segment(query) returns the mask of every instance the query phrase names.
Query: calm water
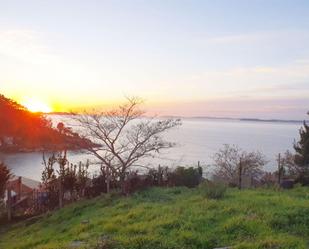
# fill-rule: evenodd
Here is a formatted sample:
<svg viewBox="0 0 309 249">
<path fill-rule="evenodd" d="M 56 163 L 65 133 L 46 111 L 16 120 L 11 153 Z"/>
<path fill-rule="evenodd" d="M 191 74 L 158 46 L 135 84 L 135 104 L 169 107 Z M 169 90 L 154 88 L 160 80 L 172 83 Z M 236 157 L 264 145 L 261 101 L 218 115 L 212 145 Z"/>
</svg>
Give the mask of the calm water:
<svg viewBox="0 0 309 249">
<path fill-rule="evenodd" d="M 268 170 L 273 170 L 276 168 L 275 161 L 276 156 L 279 152 L 283 152 L 288 149 L 292 150 L 294 139 L 298 139 L 298 131 L 302 123 L 255 122 L 251 121 L 221 120 L 201 119 L 182 119 L 183 123 L 181 127 L 175 129 L 166 134 L 166 138 L 177 143 L 176 147 L 160 154 L 158 158 L 148 159 L 142 163 L 157 166 L 158 164 L 170 166 L 184 165 L 196 165 L 199 160 L 202 165 L 208 165 L 212 163 L 212 155 L 224 144 L 235 144 L 248 151 L 260 151 L 265 154 L 269 162 L 264 168 Z M 0 160 L 4 161 L 12 170 L 14 174 L 21 175 L 35 179 L 40 180 L 42 168 L 42 153 L 19 153 L 17 154 L 0 154 Z M 88 158 L 92 160 L 93 158 L 86 154 L 77 154 L 69 153 L 69 160 L 73 162 L 84 161 Z M 97 166 L 92 166 L 93 171 L 97 170 Z"/>
</svg>

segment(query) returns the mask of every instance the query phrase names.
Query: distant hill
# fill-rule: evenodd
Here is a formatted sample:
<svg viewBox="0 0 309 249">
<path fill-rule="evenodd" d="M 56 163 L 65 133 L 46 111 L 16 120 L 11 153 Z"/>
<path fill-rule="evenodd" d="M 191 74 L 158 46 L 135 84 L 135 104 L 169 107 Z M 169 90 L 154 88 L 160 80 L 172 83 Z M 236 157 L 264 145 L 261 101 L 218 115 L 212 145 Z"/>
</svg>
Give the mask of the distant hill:
<svg viewBox="0 0 309 249">
<path fill-rule="evenodd" d="M 81 138 L 78 134 L 73 132 L 69 129 L 61 129 L 61 130 L 53 128 L 50 120 L 46 119 L 42 113 L 33 113 L 29 111 L 23 106 L 16 102 L 0 94 L 0 151 L 10 152 L 27 151 L 50 150 L 58 150 L 66 148 L 69 149 L 76 149 L 81 148 L 83 144 L 90 142 Z"/>
</svg>

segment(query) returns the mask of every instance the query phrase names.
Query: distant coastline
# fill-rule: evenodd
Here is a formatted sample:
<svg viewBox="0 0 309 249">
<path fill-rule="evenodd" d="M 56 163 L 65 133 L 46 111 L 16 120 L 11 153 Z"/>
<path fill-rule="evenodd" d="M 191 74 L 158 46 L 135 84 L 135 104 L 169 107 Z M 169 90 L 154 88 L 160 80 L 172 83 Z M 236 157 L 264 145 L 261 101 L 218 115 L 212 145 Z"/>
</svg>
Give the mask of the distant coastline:
<svg viewBox="0 0 309 249">
<path fill-rule="evenodd" d="M 258 122 L 277 123 L 298 123 L 302 124 L 304 121 L 304 120 L 293 120 L 275 119 L 269 119 L 251 118 L 240 118 L 222 117 L 203 116 L 193 116 L 189 117 L 175 116 L 162 116 L 165 118 L 173 118 L 192 119 L 198 119 L 217 120 L 222 120 L 241 121 Z M 309 120 L 305 120 L 307 122 L 309 122 Z"/>
<path fill-rule="evenodd" d="M 51 112 L 47 113 L 42 113 L 45 115 L 72 115 L 72 113 L 70 112 Z"/>
<path fill-rule="evenodd" d="M 296 120 L 290 119 L 292 120 L 278 119 L 271 119 L 251 118 L 240 118 L 224 117 L 204 116 L 179 116 L 168 115 L 164 116 L 160 116 L 158 117 L 165 118 L 172 118 L 191 119 L 198 119 L 217 120 L 227 120 L 238 121 L 257 122 L 277 123 L 299 123 L 301 124 L 305 121 L 303 120 Z M 49 113 L 45 113 L 45 115 L 72 115 L 72 113 L 68 112 L 53 112 Z M 309 120 L 304 120 L 307 122 L 309 122 Z"/>
<path fill-rule="evenodd" d="M 250 118 L 239 118 L 221 117 L 217 117 L 199 116 L 191 117 L 191 118 L 198 119 L 205 119 L 222 120 L 230 120 L 241 121 L 258 122 L 265 122 L 272 123 L 276 122 L 281 123 L 302 123 L 305 121 L 303 120 L 293 120 L 275 119 L 268 119 Z"/>
</svg>

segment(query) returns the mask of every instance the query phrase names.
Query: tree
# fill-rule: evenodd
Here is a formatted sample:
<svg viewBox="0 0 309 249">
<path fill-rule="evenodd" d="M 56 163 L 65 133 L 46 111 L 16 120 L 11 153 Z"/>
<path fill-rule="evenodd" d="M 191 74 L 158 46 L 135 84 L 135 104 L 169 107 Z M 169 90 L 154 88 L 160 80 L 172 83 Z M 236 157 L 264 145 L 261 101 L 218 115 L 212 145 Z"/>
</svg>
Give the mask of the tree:
<svg viewBox="0 0 309 249">
<path fill-rule="evenodd" d="M 4 192 L 5 192 L 6 185 L 11 176 L 12 176 L 9 168 L 2 162 L 0 162 L 0 198 L 1 200 L 4 196 Z"/>
<path fill-rule="evenodd" d="M 7 184 L 12 175 L 9 168 L 2 162 L 0 160 L 0 207 L 1 209 L 1 206 L 4 207 L 4 203 L 3 199 Z M 10 215 L 12 214 L 11 209 L 11 191 L 10 186 L 8 186 L 7 191 L 7 196 L 8 200 L 7 205 L 7 210 L 8 220 L 10 221 L 12 216 Z M 1 214 L 2 209 L 1 211 L 0 209 L 0 213 Z"/>
<path fill-rule="evenodd" d="M 263 154 L 259 152 L 247 152 L 241 149 L 237 146 L 233 145 L 224 144 L 223 148 L 220 149 L 214 156 L 214 167 L 215 165 L 214 173 L 214 177 L 219 179 L 231 185 L 237 186 L 242 189 L 243 176 L 250 177 L 251 181 L 255 180 L 262 174 L 262 170 L 263 166 L 267 163 Z"/>
<path fill-rule="evenodd" d="M 294 178 L 298 178 L 301 173 L 301 169 L 295 162 L 295 153 L 294 155 L 291 151 L 287 150 L 281 155 L 280 153 L 277 159 L 278 165 L 281 165 L 278 168 L 278 172 L 280 167 L 280 170 L 281 168 L 281 176 L 286 176 Z"/>
<path fill-rule="evenodd" d="M 79 134 L 72 132 L 69 128 L 64 126 L 63 123 L 59 123 L 56 130 L 52 125 L 52 122 L 41 113 L 35 113 L 31 112 L 21 105 L 12 100 L 7 98 L 0 94 L 0 151 L 9 151 L 13 152 L 20 151 L 35 151 L 39 150 L 56 151 L 67 149 L 76 149 L 82 147 L 83 143 L 90 147 L 89 141 L 80 138 Z"/>
<path fill-rule="evenodd" d="M 63 205 L 63 196 L 66 191 L 70 193 L 71 200 L 77 197 L 79 198 L 84 196 L 84 191 L 86 187 L 87 182 L 89 179 L 89 174 L 88 170 L 89 164 L 89 160 L 85 163 L 79 162 L 79 164 L 77 165 L 70 163 L 67 158 L 67 152 L 66 151 L 53 154 L 46 160 L 43 153 L 43 161 L 44 169 L 42 173 L 42 182 L 44 187 L 48 194 L 48 208 L 54 208 L 59 204 L 61 208 Z M 58 170 L 55 169 L 55 164 L 59 165 L 58 166 Z"/>
<path fill-rule="evenodd" d="M 87 182 L 91 179 L 89 178 L 90 176 L 88 170 L 90 163 L 88 159 L 84 165 L 82 162 L 79 162 L 78 166 L 77 177 L 76 189 L 79 196 L 83 196 L 85 195 L 85 191 L 87 184 Z"/>
<path fill-rule="evenodd" d="M 44 168 L 42 174 L 42 183 L 45 189 L 45 190 L 48 194 L 47 204 L 48 208 L 53 208 L 57 206 L 59 201 L 58 192 L 57 180 L 56 171 L 54 167 L 54 166 L 57 162 L 57 158 L 55 154 L 52 154 L 46 161 L 45 154 L 43 154 L 43 162 Z"/>
<path fill-rule="evenodd" d="M 299 176 L 299 180 L 304 183 L 309 177 L 309 126 L 304 120 L 303 127 L 299 130 L 300 140 L 296 143 L 294 143 L 294 148 L 296 152 L 295 158 L 295 162 L 298 167 L 299 165 L 299 171 L 300 169 Z"/>
<path fill-rule="evenodd" d="M 141 158 L 152 157 L 163 149 L 167 149 L 173 147 L 173 143 L 166 141 L 161 137 L 163 133 L 181 124 L 180 120 L 169 119 L 159 120 L 152 118 L 143 117 L 144 112 L 140 110 L 141 101 L 137 98 L 128 98 L 126 103 L 113 110 L 96 113 L 85 113 L 82 115 L 77 115 L 73 117 L 82 129 L 81 134 L 85 134 L 84 137 L 99 145 L 96 147 L 88 147 L 87 150 L 97 158 L 105 166 L 113 173 L 118 175 L 123 191 L 126 174 L 132 166 L 143 166 L 138 164 Z"/>
</svg>

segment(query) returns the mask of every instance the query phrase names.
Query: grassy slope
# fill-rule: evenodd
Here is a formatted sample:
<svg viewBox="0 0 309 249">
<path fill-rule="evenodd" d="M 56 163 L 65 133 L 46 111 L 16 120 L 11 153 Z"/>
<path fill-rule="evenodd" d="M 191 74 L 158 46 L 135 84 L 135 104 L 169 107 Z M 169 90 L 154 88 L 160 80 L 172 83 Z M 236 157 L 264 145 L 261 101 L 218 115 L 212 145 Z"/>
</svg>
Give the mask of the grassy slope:
<svg viewBox="0 0 309 249">
<path fill-rule="evenodd" d="M 31 248 L 67 248 L 70 243 L 75 240 L 81 240 L 92 246 L 102 237 L 109 238 L 117 242 L 115 248 L 157 248 L 209 248 L 233 245 L 237 248 L 308 248 L 309 236 L 309 188 L 301 188 L 279 192 L 272 190 L 250 190 L 240 191 L 230 189 L 225 197 L 220 200 L 207 200 L 197 189 L 175 188 L 166 189 L 154 188 L 136 194 L 129 198 L 104 196 L 95 199 L 74 204 L 48 215 L 37 221 L 31 221 L 23 222 L 13 226 L 4 234 L 0 235 L 0 248 L 16 248 L 20 249 Z M 89 224 L 82 224 L 82 221 L 89 218 Z"/>
</svg>

